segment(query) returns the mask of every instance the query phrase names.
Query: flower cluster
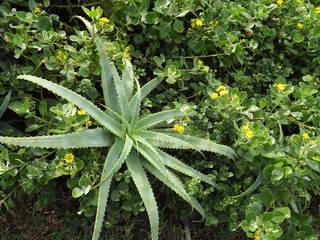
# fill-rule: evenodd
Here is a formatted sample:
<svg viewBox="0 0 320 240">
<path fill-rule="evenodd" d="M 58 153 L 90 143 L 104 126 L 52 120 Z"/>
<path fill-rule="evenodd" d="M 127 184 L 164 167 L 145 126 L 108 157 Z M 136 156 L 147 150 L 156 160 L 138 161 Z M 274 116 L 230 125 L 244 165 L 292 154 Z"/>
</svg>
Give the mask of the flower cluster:
<svg viewBox="0 0 320 240">
<path fill-rule="evenodd" d="M 249 124 L 250 123 L 247 123 L 241 126 L 241 130 L 245 137 L 249 138 L 250 140 L 254 135 L 254 133 Z"/>
<path fill-rule="evenodd" d="M 304 24 L 300 23 L 298 23 L 297 26 L 298 29 L 303 29 L 304 28 Z"/>
<path fill-rule="evenodd" d="M 64 157 L 64 161 L 69 164 L 70 164 L 74 163 L 75 157 L 73 153 L 69 152 L 70 153 L 66 153 Z"/>
<path fill-rule="evenodd" d="M 284 1 L 282 0 L 276 0 L 276 4 L 280 6 L 283 5 Z"/>
<path fill-rule="evenodd" d="M 191 27 L 194 28 L 200 27 L 203 26 L 204 22 L 204 19 L 202 18 L 198 18 L 196 19 L 192 19 L 191 22 Z"/>
<path fill-rule="evenodd" d="M 99 24 L 103 26 L 103 25 L 107 25 L 110 21 L 109 19 L 105 17 L 101 17 L 99 20 Z"/>
<path fill-rule="evenodd" d="M 281 83 L 277 83 L 273 85 L 277 90 L 282 91 L 287 87 L 287 84 Z"/>
<path fill-rule="evenodd" d="M 217 87 L 215 91 L 210 94 L 210 97 L 213 99 L 217 99 L 224 96 L 228 94 L 229 92 L 226 86 L 221 85 Z"/>
<path fill-rule="evenodd" d="M 178 123 L 177 123 L 173 125 L 173 129 L 177 132 L 181 134 L 185 132 L 185 127 L 182 125 Z"/>
</svg>

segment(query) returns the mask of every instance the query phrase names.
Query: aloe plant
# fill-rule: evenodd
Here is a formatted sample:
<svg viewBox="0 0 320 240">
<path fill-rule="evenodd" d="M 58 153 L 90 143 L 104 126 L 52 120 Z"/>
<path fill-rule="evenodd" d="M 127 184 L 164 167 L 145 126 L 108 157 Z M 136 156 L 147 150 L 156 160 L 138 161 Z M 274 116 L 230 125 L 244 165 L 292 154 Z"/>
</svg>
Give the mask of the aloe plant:
<svg viewBox="0 0 320 240">
<path fill-rule="evenodd" d="M 92 239 L 98 240 L 102 226 L 110 187 L 113 176 L 121 167 L 125 163 L 129 171 L 146 208 L 150 223 L 152 240 L 158 240 L 159 221 L 157 204 L 146 173 L 148 171 L 184 199 L 204 217 L 204 211 L 196 199 L 189 195 L 184 188 L 183 184 L 171 170 L 179 172 L 191 177 L 198 178 L 209 184 L 214 185 L 213 181 L 207 176 L 192 168 L 176 158 L 161 150 L 166 148 L 173 149 L 190 149 L 198 151 L 210 151 L 234 158 L 235 154 L 232 148 L 208 140 L 186 135 L 169 132 L 162 128 L 156 128 L 158 124 L 184 115 L 183 111 L 175 110 L 169 110 L 143 116 L 140 116 L 140 109 L 141 101 L 161 82 L 161 78 L 155 78 L 140 88 L 139 82 L 135 80 L 131 63 L 127 61 L 120 77 L 113 63 L 109 61 L 105 53 L 104 44 L 101 39 L 97 37 L 96 42 L 100 58 L 102 87 L 106 110 L 104 111 L 83 97 L 72 91 L 57 84 L 38 77 L 27 75 L 21 75 L 17 78 L 26 80 L 45 88 L 83 109 L 100 124 L 102 128 L 90 129 L 72 133 L 50 136 L 24 137 L 23 138 L 0 136 L 0 143 L 24 147 L 61 148 L 110 147 L 104 164 L 99 185 L 99 192 L 95 224 Z M 132 94 L 135 87 L 136 93 Z"/>
</svg>

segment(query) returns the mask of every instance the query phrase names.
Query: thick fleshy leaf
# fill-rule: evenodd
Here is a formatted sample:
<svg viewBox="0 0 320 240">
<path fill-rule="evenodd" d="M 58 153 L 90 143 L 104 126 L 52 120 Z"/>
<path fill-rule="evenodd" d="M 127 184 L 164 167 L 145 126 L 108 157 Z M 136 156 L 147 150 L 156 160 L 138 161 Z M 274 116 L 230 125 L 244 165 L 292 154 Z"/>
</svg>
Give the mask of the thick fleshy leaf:
<svg viewBox="0 0 320 240">
<path fill-rule="evenodd" d="M 136 101 L 140 101 L 142 100 L 155 88 L 163 81 L 163 78 L 159 77 L 158 77 L 154 79 L 145 84 L 141 89 L 140 95 L 140 97 L 138 93 L 135 93 L 135 94 L 132 98 L 130 102 L 130 107 L 132 110 L 133 106 L 137 105 L 136 102 Z"/>
<path fill-rule="evenodd" d="M 112 109 L 114 111 L 119 113 L 120 112 L 119 105 L 117 97 L 116 90 L 113 80 L 113 78 L 111 70 L 111 65 L 105 51 L 105 47 L 103 41 L 99 38 L 97 38 L 96 43 L 99 54 L 100 59 L 101 73 L 101 83 L 104 97 L 105 105 Z"/>
<path fill-rule="evenodd" d="M 126 91 L 129 100 L 132 96 L 134 84 L 134 74 L 132 65 L 130 61 L 129 60 L 125 60 L 124 63 L 124 69 L 122 72 L 122 81 L 124 82 Z"/>
<path fill-rule="evenodd" d="M 116 172 L 122 165 L 126 159 L 130 152 L 132 148 L 133 144 L 133 141 L 127 134 L 126 137 L 122 151 L 119 158 L 115 164 L 109 166 L 110 170 L 109 169 L 109 174 L 102 178 L 99 184 L 99 185 L 101 184 L 109 178 L 116 173 Z M 120 141 L 119 139 L 118 141 Z"/>
<path fill-rule="evenodd" d="M 127 120 L 129 120 L 131 116 L 131 111 L 129 107 L 129 103 L 125 85 L 125 81 L 123 81 L 121 80 L 116 68 L 115 68 L 114 64 L 111 64 L 111 70 L 117 94 L 117 98 L 119 103 L 122 116 Z"/>
<path fill-rule="evenodd" d="M 104 129 L 99 128 L 95 129 L 86 130 L 79 132 L 48 136 L 26 137 L 6 137 L 0 136 L 0 143 L 5 144 L 23 147 L 28 147 L 51 148 L 77 148 L 100 147 L 105 147 L 109 146 L 112 142 L 113 138 L 111 134 L 106 132 Z"/>
<path fill-rule="evenodd" d="M 136 186 L 146 208 L 150 223 L 151 231 L 151 240 L 158 240 L 159 224 L 159 215 L 157 206 L 153 191 L 150 184 L 144 169 L 143 168 L 140 160 L 136 153 L 132 152 L 129 156 L 126 162 L 128 168 L 131 174 L 133 180 Z"/>
<path fill-rule="evenodd" d="M 205 175 L 191 167 L 185 164 L 176 158 L 166 153 L 159 149 L 157 151 L 162 158 L 165 165 L 175 170 L 193 178 L 198 178 L 202 181 L 214 186 L 215 184 L 209 177 Z"/>
<path fill-rule="evenodd" d="M 178 139 L 187 143 L 189 145 L 182 145 L 184 144 L 179 145 L 179 143 L 175 144 L 171 144 L 165 143 L 161 141 L 157 141 L 157 142 L 153 141 L 152 144 L 154 144 L 159 147 L 163 148 L 180 149 L 190 149 L 190 145 L 192 146 L 191 150 L 192 149 L 199 151 L 207 151 L 224 155 L 232 159 L 236 159 L 236 154 L 234 150 L 230 147 L 226 146 L 227 145 L 218 144 L 210 140 L 206 139 L 199 138 L 187 135 L 172 133 L 164 133 L 167 135 Z"/>
<path fill-rule="evenodd" d="M 139 117 L 141 101 L 141 90 L 139 82 L 135 79 L 137 91 L 136 94 L 136 101 L 135 101 L 131 104 L 130 102 L 130 106 L 132 114 L 131 124 L 132 128 L 135 128 L 136 122 L 138 121 Z"/>
<path fill-rule="evenodd" d="M 157 178 L 170 188 L 175 192 L 183 199 L 189 203 L 192 207 L 198 211 L 201 215 L 203 218 L 205 215 L 205 213 L 203 209 L 197 200 L 191 196 L 185 191 L 183 183 L 178 179 L 178 177 L 169 170 L 167 170 L 165 174 L 160 171 L 148 162 L 144 162 L 143 164 L 145 168 Z"/>
<path fill-rule="evenodd" d="M 9 104 L 11 96 L 12 90 L 10 89 L 8 93 L 4 99 L 0 107 L 0 118 L 2 117 Z"/>
<path fill-rule="evenodd" d="M 107 203 L 109 192 L 110 187 L 112 179 L 112 176 L 107 179 L 108 180 L 103 181 L 113 170 L 110 166 L 114 166 L 117 162 L 122 151 L 124 146 L 124 141 L 118 138 L 112 146 L 109 151 L 106 159 L 104 165 L 101 177 L 102 182 L 99 188 L 98 202 L 95 222 L 93 236 L 92 235 L 92 240 L 98 240 L 100 235 L 102 226 L 104 219 L 105 211 Z"/>
<path fill-rule="evenodd" d="M 184 199 L 190 203 L 202 216 L 204 216 L 204 212 L 202 208 L 199 203 L 190 197 L 187 193 L 184 188 L 184 186 L 180 181 L 169 169 L 165 167 L 164 162 L 164 161 L 158 151 L 159 150 L 150 145 L 147 141 L 143 141 L 142 139 L 138 139 L 138 141 L 142 143 L 139 146 L 139 150 L 140 152 L 151 166 L 158 172 L 162 174 L 159 177 L 160 180 L 163 181 L 165 180 L 167 185 L 171 188 Z M 150 165 L 145 165 L 148 166 Z"/>
<path fill-rule="evenodd" d="M 23 79 L 37 84 L 62 97 L 79 107 L 83 109 L 96 120 L 104 127 L 121 138 L 124 134 L 123 128 L 120 124 L 110 117 L 99 108 L 89 101 L 83 97 L 72 91 L 57 84 L 41 78 L 28 75 L 19 75 L 17 79 Z"/>
<path fill-rule="evenodd" d="M 149 128 L 167 120 L 171 120 L 181 116 L 185 114 L 184 113 L 178 110 L 166 110 L 168 111 L 164 111 L 148 115 L 142 118 L 137 121 L 136 128 L 139 129 Z"/>
</svg>

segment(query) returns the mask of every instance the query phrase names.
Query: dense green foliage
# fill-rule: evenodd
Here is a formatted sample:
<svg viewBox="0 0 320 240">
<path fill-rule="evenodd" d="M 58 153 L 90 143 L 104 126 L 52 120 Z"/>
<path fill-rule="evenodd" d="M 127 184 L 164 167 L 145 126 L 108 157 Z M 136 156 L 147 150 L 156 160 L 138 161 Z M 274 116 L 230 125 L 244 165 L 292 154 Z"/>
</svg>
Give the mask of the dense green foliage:
<svg viewBox="0 0 320 240">
<path fill-rule="evenodd" d="M 141 104 L 141 114 L 145 115 L 169 109 L 188 109 L 188 116 L 182 116 L 166 123 L 181 137 L 188 135 L 207 138 L 235 149 L 239 157 L 231 159 L 210 153 L 188 152 L 176 150 L 169 151 L 189 165 L 207 175 L 215 183 L 213 187 L 195 178 L 179 175 L 189 195 L 198 200 L 205 212 L 204 224 L 209 228 L 217 224 L 225 224 L 230 231 L 240 230 L 245 232 L 248 237 L 256 239 L 318 239 L 312 225 L 312 214 L 309 210 L 310 204 L 319 197 L 320 167 L 320 93 L 320 47 L 320 3 L 316 1 L 288 0 L 229 1 L 173 0 L 135 0 L 101 1 L 92 8 L 88 6 L 84 10 L 76 4 L 63 5 L 59 3 L 11 0 L 2 2 L 0 6 L 0 92 L 4 109 L 9 98 L 8 107 L 0 121 L 0 136 L 35 136 L 61 134 L 82 131 L 99 126 L 99 122 L 81 109 L 28 82 L 17 79 L 17 75 L 26 74 L 42 77 L 74 91 L 103 108 L 104 93 L 101 87 L 101 71 L 94 36 L 99 36 L 104 39 L 108 57 L 120 70 L 124 70 L 128 59 L 134 67 L 135 77 L 142 86 L 158 76 L 165 79 Z M 88 217 L 94 216 L 98 197 L 98 188 L 91 189 L 98 183 L 108 150 L 99 148 L 68 150 L 21 148 L 3 145 L 0 154 L 0 210 L 14 209 L 15 192 L 36 196 L 35 208 L 41 209 L 54 201 L 55 182 L 65 176 L 64 183 L 80 204 L 79 213 Z M 122 167 L 115 175 L 110 191 L 105 227 L 111 227 L 120 222 L 129 222 L 145 210 L 129 172 Z M 152 185 L 157 185 L 156 198 L 161 198 L 160 212 L 164 214 L 169 208 L 170 214 L 183 222 L 198 219 L 197 213 L 189 210 L 187 205 L 152 178 Z"/>
</svg>

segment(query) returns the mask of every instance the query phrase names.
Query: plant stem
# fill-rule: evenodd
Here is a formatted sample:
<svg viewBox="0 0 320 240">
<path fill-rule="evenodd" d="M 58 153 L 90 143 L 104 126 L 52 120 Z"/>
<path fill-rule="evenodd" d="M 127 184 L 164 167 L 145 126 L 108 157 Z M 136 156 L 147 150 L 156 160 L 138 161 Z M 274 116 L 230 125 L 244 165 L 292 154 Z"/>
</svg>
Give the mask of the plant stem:
<svg viewBox="0 0 320 240">
<path fill-rule="evenodd" d="M 185 221 L 184 226 L 186 240 L 192 240 L 191 237 L 190 229 L 189 225 L 189 221 Z"/>
</svg>

